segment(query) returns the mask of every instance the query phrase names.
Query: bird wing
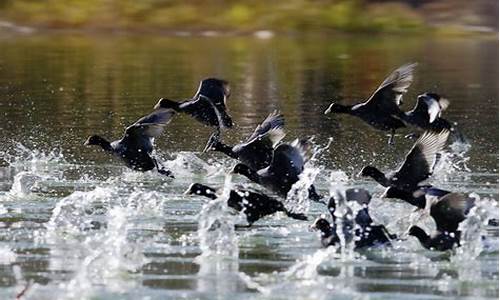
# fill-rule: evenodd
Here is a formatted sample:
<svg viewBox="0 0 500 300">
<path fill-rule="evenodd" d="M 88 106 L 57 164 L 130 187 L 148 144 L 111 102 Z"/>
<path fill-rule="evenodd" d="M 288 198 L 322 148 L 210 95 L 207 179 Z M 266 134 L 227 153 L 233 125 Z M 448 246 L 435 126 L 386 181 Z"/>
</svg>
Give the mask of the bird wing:
<svg viewBox="0 0 500 300">
<path fill-rule="evenodd" d="M 290 144 L 281 144 L 274 150 L 273 154 L 273 158 L 269 167 L 269 172 L 273 173 L 276 176 L 290 177 L 297 176 L 303 171 L 304 165 L 306 161 L 307 152 L 309 151 L 310 145 L 307 140 L 297 140 Z"/>
<path fill-rule="evenodd" d="M 427 112 L 429 116 L 429 123 L 433 123 L 441 114 L 442 109 L 439 102 L 437 100 L 430 98 L 426 98 L 418 102 L 423 101 L 427 107 Z"/>
<path fill-rule="evenodd" d="M 438 100 L 441 110 L 442 111 L 443 111 L 447 109 L 450 103 L 450 101 L 448 99 L 444 98 L 440 98 L 439 102 Z"/>
<path fill-rule="evenodd" d="M 426 179 L 431 175 L 437 159 L 437 153 L 444 148 L 450 132 L 445 129 L 438 133 L 427 131 L 417 140 L 410 151 L 406 156 L 405 160 L 397 171 L 391 177 L 394 184 L 405 189 L 418 186 L 417 185 L 422 181 Z"/>
<path fill-rule="evenodd" d="M 273 111 L 261 124 L 259 124 L 256 128 L 251 136 L 247 140 L 245 143 L 247 145 L 252 143 L 258 140 L 268 142 L 273 148 L 284 138 L 285 134 L 283 130 L 284 122 L 284 116 L 277 111 Z"/>
<path fill-rule="evenodd" d="M 158 108 L 151 113 L 141 118 L 133 124 L 128 127 L 125 132 L 125 137 L 134 138 L 154 138 L 160 136 L 164 130 L 165 126 L 170 122 L 175 113 L 174 109 Z"/>
<path fill-rule="evenodd" d="M 201 80 L 198 89 L 193 98 L 194 99 L 198 98 L 201 95 L 206 97 L 212 100 L 213 104 L 224 109 L 226 104 L 227 99 L 230 95 L 230 90 L 231 90 L 230 86 L 228 82 L 224 80 L 216 78 L 208 78 Z"/>
<path fill-rule="evenodd" d="M 475 200 L 462 194 L 456 193 L 449 193 L 442 197 L 435 203 L 431 206 L 431 210 L 430 212 L 431 216 L 435 221 L 437 230 L 442 232 L 446 231 L 450 232 L 457 231 L 459 223 L 465 220 L 466 216 L 470 210 L 474 205 Z"/>
<path fill-rule="evenodd" d="M 226 110 L 226 102 L 230 95 L 230 86 L 228 82 L 224 80 L 215 78 L 208 78 L 201 81 L 198 89 L 193 99 L 200 99 L 205 98 L 213 105 L 219 120 L 219 124 L 224 127 L 229 128 L 233 126 L 232 119 Z"/>
<path fill-rule="evenodd" d="M 413 80 L 413 73 L 414 69 L 417 65 L 417 63 L 413 63 L 409 64 L 406 64 L 393 71 L 382 83 L 366 102 L 363 103 L 364 106 L 372 106 L 383 111 L 386 111 L 390 113 L 395 113 L 399 112 L 399 106 L 401 103 L 402 95 L 406 93 L 407 89 L 411 84 Z"/>
<path fill-rule="evenodd" d="M 355 201 L 360 205 L 367 205 L 371 202 L 371 197 L 370 193 L 366 190 L 361 188 L 350 188 L 345 191 L 347 201 Z"/>
</svg>

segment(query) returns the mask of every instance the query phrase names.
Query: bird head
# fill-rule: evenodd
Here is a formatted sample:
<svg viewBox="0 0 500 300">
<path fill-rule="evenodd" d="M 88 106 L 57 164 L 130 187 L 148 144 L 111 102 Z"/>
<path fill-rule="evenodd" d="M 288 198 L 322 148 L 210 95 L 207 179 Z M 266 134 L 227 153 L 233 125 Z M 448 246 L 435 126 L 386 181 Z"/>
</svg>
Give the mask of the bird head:
<svg viewBox="0 0 500 300">
<path fill-rule="evenodd" d="M 318 230 L 324 234 L 328 234 L 330 233 L 332 228 L 329 222 L 324 216 L 320 216 L 314 221 L 312 225 L 310 225 L 310 229 L 314 230 Z"/>
<path fill-rule="evenodd" d="M 108 142 L 105 139 L 98 135 L 93 135 L 89 137 L 88 138 L 84 143 L 84 145 L 88 146 L 89 145 L 101 145 Z"/>
<path fill-rule="evenodd" d="M 359 174 L 359 176 L 368 177 L 372 177 L 377 176 L 375 175 L 379 173 L 379 170 L 377 168 L 370 166 L 365 166 L 361 171 Z"/>
<path fill-rule="evenodd" d="M 189 187 L 184 193 L 184 195 L 199 195 L 214 199 L 216 198 L 216 195 L 215 190 L 205 185 L 198 183 L 192 183 Z"/>
<path fill-rule="evenodd" d="M 235 165 L 231 171 L 231 173 L 236 174 L 245 175 L 245 177 L 248 173 L 249 175 L 250 169 L 247 165 L 239 163 Z"/>
</svg>

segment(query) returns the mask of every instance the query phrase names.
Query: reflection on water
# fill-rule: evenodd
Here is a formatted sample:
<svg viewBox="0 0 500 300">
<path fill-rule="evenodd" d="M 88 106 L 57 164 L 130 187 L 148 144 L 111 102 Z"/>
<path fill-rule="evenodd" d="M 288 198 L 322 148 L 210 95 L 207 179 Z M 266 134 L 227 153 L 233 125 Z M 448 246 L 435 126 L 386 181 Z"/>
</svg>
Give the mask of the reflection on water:
<svg viewBox="0 0 500 300">
<path fill-rule="evenodd" d="M 27 296 L 33 299 L 74 298 L 184 298 L 223 299 L 270 298 L 284 299 L 309 297 L 316 299 L 372 297 L 386 299 L 434 297 L 498 297 L 498 229 L 484 226 L 481 221 L 498 211 L 498 41 L 483 39 L 436 39 L 375 36 L 311 36 L 277 37 L 267 40 L 245 37 L 94 36 L 67 34 L 2 38 L 0 57 L 0 130 L 0 298 L 11 298 L 32 280 Z M 258 221 L 251 229 L 233 229 L 232 223 L 244 223 L 242 218 L 227 213 L 224 206 L 181 194 L 193 181 L 219 187 L 248 182 L 239 176 L 226 179 L 224 171 L 235 163 L 215 153 L 201 154 L 211 130 L 181 115 L 169 124 L 165 135 L 157 140 L 159 154 L 177 177 L 169 180 L 152 173 L 141 174 L 123 169 L 119 163 L 96 149 L 82 147 L 87 135 L 97 133 L 110 138 L 120 138 L 125 127 L 150 110 L 158 98 L 183 99 L 192 95 L 201 77 L 218 76 L 232 82 L 232 95 L 227 104 L 238 128 L 224 133 L 224 142 L 235 143 L 245 138 L 270 111 L 279 108 L 286 118 L 286 140 L 314 135 L 317 146 L 325 146 L 332 136 L 332 145 L 318 156 L 308 171 L 323 195 L 342 187 L 363 186 L 375 193 L 370 210 L 374 219 L 400 235 L 415 220 L 432 229 L 432 222 L 402 202 L 379 200 L 380 189 L 373 182 L 361 181 L 355 176 L 364 164 L 373 163 L 386 169 L 396 168 L 412 142 L 401 137 L 412 130 L 402 130 L 395 147 L 387 147 L 384 133 L 371 130 L 352 117 L 321 114 L 331 101 L 350 103 L 366 98 L 392 69 L 411 61 L 419 62 L 414 82 L 404 100 L 405 109 L 411 109 L 418 93 L 433 91 L 444 94 L 452 102 L 444 117 L 456 123 L 469 142 L 452 144 L 437 169 L 434 181 L 444 188 L 478 194 L 484 201 L 474 217 L 468 220 L 470 243 L 454 255 L 428 253 L 412 238 L 395 243 L 394 247 L 358 253 L 321 250 L 317 234 L 308 231 L 308 224 L 278 215 Z M 325 212 L 319 204 L 304 202 L 299 209 L 308 210 L 310 220 Z"/>
</svg>

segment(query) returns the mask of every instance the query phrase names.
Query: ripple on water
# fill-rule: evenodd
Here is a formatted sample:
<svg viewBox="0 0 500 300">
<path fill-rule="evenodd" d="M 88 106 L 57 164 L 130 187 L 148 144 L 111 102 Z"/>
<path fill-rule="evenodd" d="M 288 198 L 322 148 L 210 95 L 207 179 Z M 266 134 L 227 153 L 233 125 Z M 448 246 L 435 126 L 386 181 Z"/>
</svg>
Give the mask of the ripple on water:
<svg viewBox="0 0 500 300">
<path fill-rule="evenodd" d="M 374 194 L 370 209 L 374 222 L 386 224 L 390 231 L 399 234 L 402 240 L 393 242 L 393 247 L 356 252 L 349 247 L 321 249 L 318 235 L 308 231 L 309 223 L 292 220 L 279 214 L 262 219 L 249 230 L 234 229 L 242 219 L 227 207 L 228 192 L 234 183 L 255 186 L 239 176 L 226 176 L 224 171 L 233 163 L 227 160 L 206 162 L 196 153 L 183 152 L 174 155 L 165 164 L 177 172 L 175 179 L 163 178 L 152 172 L 138 173 L 119 168 L 106 175 L 88 175 L 86 171 L 100 167 L 69 162 L 59 154 L 30 153 L 23 147 L 23 156 L 12 160 L 11 187 L 0 196 L 0 225 L 5 229 L 0 238 L 1 266 L 9 267 L 0 273 L 11 281 L 1 295 L 13 295 L 34 280 L 27 294 L 28 298 L 53 299 L 54 295 L 63 299 L 102 298 L 112 299 L 118 297 L 133 299 L 149 295 L 152 299 L 171 298 L 292 299 L 312 298 L 316 299 L 401 298 L 436 298 L 463 295 L 494 298 L 498 293 L 498 229 L 487 225 L 488 218 L 498 218 L 497 183 L 491 174 L 469 172 L 466 167 L 467 155 L 457 155 L 451 147 L 444 155 L 431 182 L 443 187 L 468 193 L 477 198 L 477 205 L 462 226 L 464 237 L 462 247 L 452 252 L 436 253 L 423 250 L 416 239 L 404 235 L 410 226 L 417 223 L 427 230 L 433 230 L 435 226 L 426 211 L 418 211 L 401 201 L 378 198 L 383 190 L 371 182 L 361 182 L 341 170 L 324 169 L 315 159 L 306 165 L 306 171 L 286 202 L 288 206 L 307 212 L 310 220 L 327 211 L 321 204 L 309 202 L 305 188 L 313 182 L 323 195 L 332 196 L 352 187 L 366 187 Z M 187 185 L 197 179 L 223 188 L 217 201 L 209 201 L 181 195 Z M 66 186 L 66 193 L 52 192 Z M 78 175 L 68 173 L 68 169 L 75 170 Z"/>
</svg>

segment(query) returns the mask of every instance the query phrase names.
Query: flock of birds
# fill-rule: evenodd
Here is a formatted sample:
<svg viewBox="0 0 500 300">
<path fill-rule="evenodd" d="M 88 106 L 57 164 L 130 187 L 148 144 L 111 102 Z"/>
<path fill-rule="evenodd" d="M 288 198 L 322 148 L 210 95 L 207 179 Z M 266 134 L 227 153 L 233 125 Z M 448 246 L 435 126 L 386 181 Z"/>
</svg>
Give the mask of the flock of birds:
<svg viewBox="0 0 500 300">
<path fill-rule="evenodd" d="M 277 110 L 271 113 L 244 142 L 231 146 L 221 141 L 221 129 L 232 128 L 234 124 L 226 109 L 226 101 L 230 95 L 230 85 L 222 79 L 211 78 L 202 80 L 194 97 L 186 101 L 178 102 L 163 98 L 159 100 L 152 112 L 126 128 L 124 136 L 112 143 L 97 135 L 90 136 L 84 144 L 98 146 L 117 157 L 131 169 L 143 172 L 156 169 L 160 174 L 173 177 L 172 172 L 164 168 L 153 155 L 154 139 L 160 136 L 175 114 L 184 112 L 203 124 L 216 128 L 209 138 L 204 151 L 217 151 L 239 161 L 230 172 L 242 175 L 277 195 L 272 197 L 260 192 L 237 186 L 230 192 L 227 201 L 228 206 L 245 214 L 249 226 L 261 218 L 282 211 L 289 217 L 300 220 L 307 220 L 305 214 L 290 212 L 279 198 L 286 198 L 293 185 L 298 181 L 306 163 L 311 156 L 312 144 L 309 139 L 298 139 L 290 143 L 281 142 L 284 136 L 284 117 Z M 451 132 L 458 132 L 450 123 L 440 116 L 450 102 L 434 93 L 425 93 L 419 96 L 413 110 L 404 113 L 400 108 L 402 97 L 412 82 L 415 64 L 406 64 L 393 71 L 366 101 L 355 105 L 343 105 L 333 102 L 324 113 L 348 114 L 357 117 L 376 129 L 390 132 L 389 144 L 394 144 L 394 131 L 408 125 L 425 130 L 416 140 L 400 167 L 388 176 L 373 166 L 365 166 L 360 174 L 371 178 L 386 188 L 383 198 L 398 198 L 420 209 L 428 209 L 437 229 L 430 235 L 418 226 L 409 227 L 408 234 L 417 238 L 423 247 L 440 252 L 459 246 L 461 234 L 459 226 L 474 205 L 474 199 L 463 194 L 444 190 L 423 182 L 431 176 L 440 152 L 445 146 Z M 363 189 L 347 189 L 344 194 L 338 193 L 325 203 L 322 196 L 317 193 L 314 185 L 310 185 L 307 192 L 310 200 L 325 204 L 331 216 L 332 223 L 323 214 L 310 226 L 320 231 L 322 246 L 340 245 L 341 241 L 354 243 L 356 249 L 389 244 L 398 237 L 388 232 L 384 225 L 374 223 L 370 216 L 368 208 L 371 198 L 369 192 Z M 199 183 L 193 183 L 185 193 L 215 199 L 219 197 L 220 191 Z M 357 202 L 361 209 L 354 213 L 351 209 L 336 209 L 351 201 Z"/>
</svg>

